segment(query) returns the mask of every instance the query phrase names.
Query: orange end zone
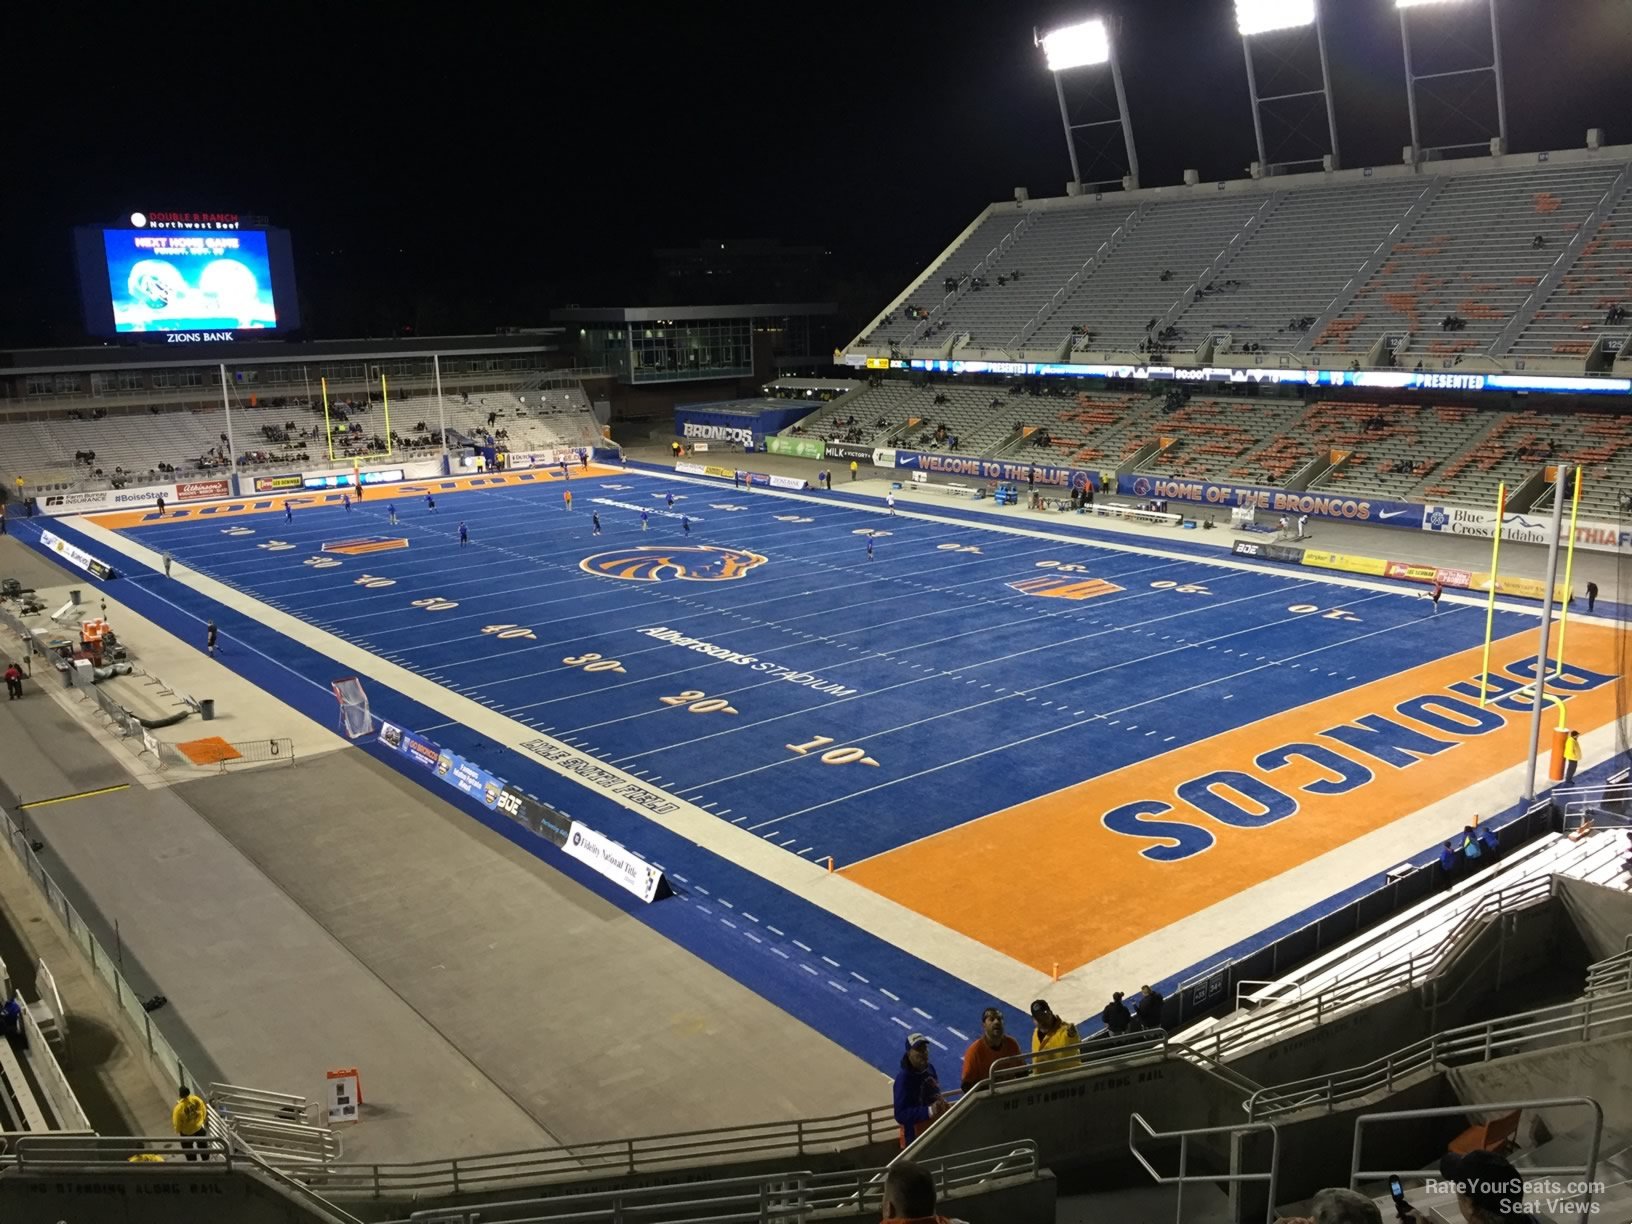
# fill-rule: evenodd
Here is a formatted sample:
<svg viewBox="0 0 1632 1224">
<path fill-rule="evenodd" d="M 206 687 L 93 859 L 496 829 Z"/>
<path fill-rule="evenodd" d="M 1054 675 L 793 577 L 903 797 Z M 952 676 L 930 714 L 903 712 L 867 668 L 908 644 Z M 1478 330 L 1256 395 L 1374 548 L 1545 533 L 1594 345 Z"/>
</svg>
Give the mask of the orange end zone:
<svg viewBox="0 0 1632 1224">
<path fill-rule="evenodd" d="M 1041 971 L 1077 968 L 1526 760 L 1531 698 L 1505 698 L 1477 710 L 1481 650 L 1477 648 L 1276 715 L 1029 801 L 840 870 L 852 880 Z M 1567 696 L 1567 723 L 1584 734 L 1616 717 L 1617 630 L 1572 623 L 1568 643 L 1571 667 L 1563 679 L 1583 690 Z M 1372 745 L 1381 757 L 1327 735 L 1368 716 L 1386 718 L 1412 735 L 1443 743 L 1428 755 Z M 1533 658 L 1536 630 L 1527 630 L 1493 644 L 1492 695 L 1511 692 L 1531 678 L 1511 665 Z M 1242 813 L 1232 825 L 1205 814 L 1179 795 L 1185 784 L 1194 798 L 1202 788 Z M 1272 811 L 1229 778 L 1253 788 L 1272 787 L 1294 803 L 1290 815 L 1249 824 Z M 1548 727 L 1557 724 L 1556 707 L 1548 706 L 1538 773 L 1545 779 Z M 1372 731 L 1357 726 L 1349 738 L 1369 741 Z M 1477 814 L 1471 811 L 1451 822 L 1458 828 Z"/>
<path fill-rule="evenodd" d="M 87 520 L 103 527 L 116 530 L 183 521 L 283 512 L 286 500 L 296 511 L 304 507 L 339 506 L 350 490 L 324 490 L 285 493 L 281 492 L 193 504 L 169 506 L 162 516 L 155 508 L 116 511 L 87 515 Z M 365 496 L 356 500 L 365 505 L 392 500 L 534 484 L 565 483 L 569 485 L 583 479 L 624 474 L 621 469 L 592 464 L 587 468 L 573 468 L 570 478 L 564 482 L 559 473 L 540 467 L 519 471 L 432 478 L 395 484 L 365 486 Z"/>
</svg>

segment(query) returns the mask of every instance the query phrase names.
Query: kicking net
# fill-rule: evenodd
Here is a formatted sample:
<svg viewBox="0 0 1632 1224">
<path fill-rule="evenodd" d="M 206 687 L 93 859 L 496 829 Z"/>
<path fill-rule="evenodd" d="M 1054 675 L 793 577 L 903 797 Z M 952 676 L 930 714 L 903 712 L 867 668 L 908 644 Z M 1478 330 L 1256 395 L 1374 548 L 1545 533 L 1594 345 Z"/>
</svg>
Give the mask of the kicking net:
<svg viewBox="0 0 1632 1224">
<path fill-rule="evenodd" d="M 348 738 L 355 740 L 373 734 L 373 722 L 366 693 L 359 679 L 352 677 L 333 682 L 332 688 L 338 700 L 341 728 Z"/>
</svg>

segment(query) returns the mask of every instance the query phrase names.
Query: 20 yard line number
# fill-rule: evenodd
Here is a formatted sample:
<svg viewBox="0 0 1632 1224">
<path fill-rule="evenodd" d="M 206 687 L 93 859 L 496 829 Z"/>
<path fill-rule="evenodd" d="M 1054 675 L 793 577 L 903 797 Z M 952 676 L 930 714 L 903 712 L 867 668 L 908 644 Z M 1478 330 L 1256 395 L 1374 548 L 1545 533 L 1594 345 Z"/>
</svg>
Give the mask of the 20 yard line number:
<svg viewBox="0 0 1632 1224">
<path fill-rule="evenodd" d="M 662 704 L 673 707 L 684 707 L 689 713 L 702 714 L 719 712 L 734 715 L 740 713 L 725 698 L 709 698 L 705 692 L 693 690 L 685 690 L 678 694 L 658 698 Z"/>
</svg>

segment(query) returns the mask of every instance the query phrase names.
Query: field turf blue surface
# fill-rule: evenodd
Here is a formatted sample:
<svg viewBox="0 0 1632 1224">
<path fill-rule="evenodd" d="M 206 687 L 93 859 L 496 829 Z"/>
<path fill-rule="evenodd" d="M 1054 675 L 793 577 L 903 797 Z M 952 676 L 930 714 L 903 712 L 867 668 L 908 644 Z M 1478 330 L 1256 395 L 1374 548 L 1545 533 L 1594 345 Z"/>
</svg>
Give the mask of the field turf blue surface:
<svg viewBox="0 0 1632 1224">
<path fill-rule="evenodd" d="M 563 510 L 558 487 L 486 490 L 396 503 L 401 526 L 388 527 L 385 504 L 297 509 L 292 524 L 275 514 L 134 528 L 147 546 L 651 782 L 795 853 L 844 865 L 1129 763 L 1480 643 L 1483 610 L 1446 603 L 1436 615 L 1417 593 L 1359 590 L 1297 576 L 1012 535 L 885 514 L 835 499 L 818 503 L 625 474 L 574 481 L 576 509 Z M 767 559 L 735 580 L 622 581 L 580 568 L 592 556 L 642 567 L 640 548 L 704 569 L 714 557 L 675 551 L 700 545 L 747 551 Z M 317 566 L 324 544 L 364 535 L 402 535 L 411 547 Z M 1100 578 L 1122 589 L 1080 601 L 1025 593 L 1008 584 L 1038 580 L 1062 584 Z M 730 662 L 641 632 L 665 628 L 754 661 Z M 1498 613 L 1497 637 L 1534 623 L 1517 614 Z M 621 664 L 622 673 L 563 663 L 591 655 Z M 433 717 L 413 729 L 442 737 L 450 720 Z M 534 636 L 500 638 L 494 626 L 519 626 Z M 687 707 L 723 698 L 736 713 Z M 441 612 L 415 604 L 431 598 L 458 605 Z M 590 510 L 599 512 L 604 534 L 591 536 Z M 358 586 L 363 574 L 395 585 Z M 642 530 L 636 506 L 653 512 Z"/>
</svg>

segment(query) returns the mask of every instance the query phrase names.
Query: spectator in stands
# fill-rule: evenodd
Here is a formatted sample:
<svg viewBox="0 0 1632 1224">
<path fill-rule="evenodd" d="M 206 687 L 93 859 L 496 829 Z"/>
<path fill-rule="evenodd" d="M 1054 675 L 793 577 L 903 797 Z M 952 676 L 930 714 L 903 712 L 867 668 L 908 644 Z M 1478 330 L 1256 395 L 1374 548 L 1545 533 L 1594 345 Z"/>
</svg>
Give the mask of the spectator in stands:
<svg viewBox="0 0 1632 1224">
<path fill-rule="evenodd" d="M 26 1030 L 23 1025 L 23 1017 L 22 1008 L 15 995 L 0 1003 L 0 1033 L 15 1049 L 26 1050 L 27 1046 Z"/>
<path fill-rule="evenodd" d="M 1449 1152 L 1441 1159 L 1440 1170 L 1444 1180 L 1455 1184 L 1461 1217 L 1468 1224 L 1523 1224 L 1534 1221 L 1534 1217 L 1524 1210 L 1524 1185 L 1522 1177 L 1507 1159 L 1492 1152 L 1477 1150 L 1461 1155 Z M 1413 1209 L 1406 1219 L 1425 1224 L 1430 1218 Z"/>
<path fill-rule="evenodd" d="M 1498 839 L 1488 823 L 1482 823 L 1475 817 L 1475 836 L 1482 850 L 1484 859 L 1488 862 L 1493 862 L 1499 853 L 1500 848 Z"/>
<path fill-rule="evenodd" d="M 181 1146 L 187 1153 L 186 1160 L 191 1161 L 207 1158 L 201 1154 L 207 1145 L 207 1126 L 208 1106 L 184 1084 L 179 1087 L 178 1099 L 172 1111 L 172 1124 L 175 1132 L 181 1140 Z"/>
<path fill-rule="evenodd" d="M 940 1089 L 937 1072 L 929 1059 L 929 1043 L 927 1037 L 919 1033 L 911 1033 L 907 1039 L 906 1051 L 901 1058 L 900 1069 L 894 1081 L 893 1110 L 899 1128 L 901 1148 L 905 1148 L 949 1107 Z"/>
<path fill-rule="evenodd" d="M 900 1160 L 891 1166 L 885 1178 L 882 1197 L 882 1220 L 888 1224 L 959 1224 L 963 1223 L 937 1214 L 937 1196 L 934 1178 L 925 1168 L 911 1161 Z"/>
<path fill-rule="evenodd" d="M 1059 1070 L 1078 1061 L 1078 1055 L 1074 1048 L 1081 1044 L 1075 1025 L 1062 1020 L 1054 1013 L 1046 1000 L 1038 999 L 1031 1004 L 1030 1013 L 1036 1025 L 1032 1041 L 1032 1074 L 1036 1075 Z"/>
<path fill-rule="evenodd" d="M 964 1056 L 961 1084 L 961 1091 L 966 1092 L 990 1076 L 993 1063 L 1001 1058 L 1018 1058 L 1021 1052 L 1017 1041 L 1005 1032 L 1002 1011 L 995 1007 L 987 1007 L 982 1014 L 983 1034 L 970 1043 Z M 1017 1067 L 1009 1075 L 1024 1074 L 1024 1067 Z M 1006 1078 L 1001 1071 L 998 1078 Z"/>
<path fill-rule="evenodd" d="M 1101 1016 L 1106 1032 L 1112 1036 L 1119 1036 L 1127 1032 L 1131 1022 L 1131 1013 L 1123 1002 L 1124 992 L 1117 991 L 1103 1010 Z"/>
<path fill-rule="evenodd" d="M 1571 729 L 1568 733 L 1563 747 L 1564 767 L 1563 784 L 1568 785 L 1573 782 L 1581 760 L 1581 752 L 1579 740 L 1579 731 Z"/>
<path fill-rule="evenodd" d="M 1133 1027 L 1138 1030 L 1153 1030 L 1162 1028 L 1164 996 L 1148 984 L 1141 987 L 1141 993 L 1136 1003 Z"/>
<path fill-rule="evenodd" d="M 1341 1188 L 1333 1188 L 1320 1191 L 1311 1202 L 1311 1215 L 1283 1221 L 1282 1224 L 1382 1224 L 1381 1213 L 1374 1203 L 1352 1190 Z"/>
<path fill-rule="evenodd" d="M 1458 843 L 1458 849 L 1470 871 L 1478 869 L 1482 855 L 1482 848 L 1472 825 L 1466 825 L 1463 830 Z"/>
<path fill-rule="evenodd" d="M 1448 887 L 1456 878 L 1459 862 L 1456 850 L 1451 841 L 1447 840 L 1442 846 L 1438 861 L 1442 886 Z"/>
</svg>

